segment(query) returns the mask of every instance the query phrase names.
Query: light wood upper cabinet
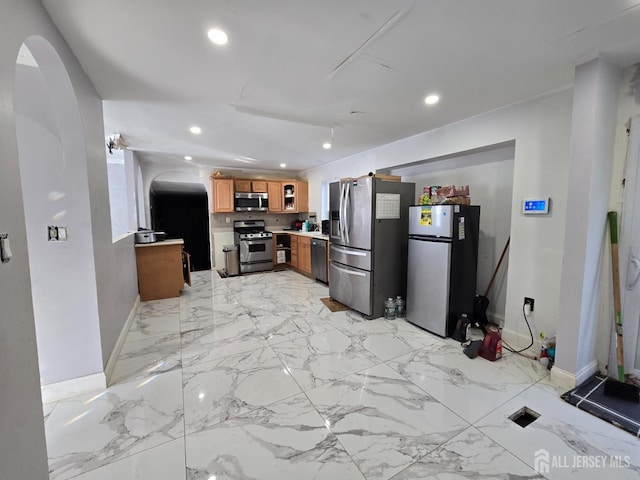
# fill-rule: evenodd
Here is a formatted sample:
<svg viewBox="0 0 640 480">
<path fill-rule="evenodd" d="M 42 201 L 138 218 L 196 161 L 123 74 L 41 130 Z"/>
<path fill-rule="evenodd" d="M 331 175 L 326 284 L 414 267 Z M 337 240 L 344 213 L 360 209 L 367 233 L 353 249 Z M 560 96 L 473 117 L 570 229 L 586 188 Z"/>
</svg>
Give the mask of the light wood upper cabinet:
<svg viewBox="0 0 640 480">
<path fill-rule="evenodd" d="M 312 271 L 311 254 L 311 237 L 306 237 L 300 236 L 298 239 L 298 269 L 303 272 L 307 274 L 311 275 Z"/>
<path fill-rule="evenodd" d="M 252 192 L 261 193 L 266 193 L 268 192 L 267 183 L 266 181 L 252 181 L 251 184 L 251 190 Z"/>
<path fill-rule="evenodd" d="M 238 192 L 251 192 L 251 181 L 249 180 L 235 180 L 235 191 Z"/>
<path fill-rule="evenodd" d="M 267 184 L 267 189 L 269 205 L 269 213 L 281 213 L 283 210 L 282 199 L 281 186 L 281 182 L 277 181 L 268 181 Z"/>
<path fill-rule="evenodd" d="M 308 211 L 308 182 L 292 180 L 281 181 L 282 203 L 282 211 L 286 213 L 299 213 Z"/>
<path fill-rule="evenodd" d="M 213 178 L 213 213 L 227 213 L 234 212 L 234 179 L 223 179 Z"/>
<path fill-rule="evenodd" d="M 213 198 L 212 213 L 231 213 L 235 211 L 234 204 L 234 192 L 245 192 L 268 193 L 269 201 L 269 213 L 303 213 L 308 211 L 308 182 L 295 180 L 260 180 L 225 178 L 213 178 Z"/>
<path fill-rule="evenodd" d="M 308 203 L 308 182 L 302 181 L 297 181 L 297 212 L 309 212 Z"/>
</svg>

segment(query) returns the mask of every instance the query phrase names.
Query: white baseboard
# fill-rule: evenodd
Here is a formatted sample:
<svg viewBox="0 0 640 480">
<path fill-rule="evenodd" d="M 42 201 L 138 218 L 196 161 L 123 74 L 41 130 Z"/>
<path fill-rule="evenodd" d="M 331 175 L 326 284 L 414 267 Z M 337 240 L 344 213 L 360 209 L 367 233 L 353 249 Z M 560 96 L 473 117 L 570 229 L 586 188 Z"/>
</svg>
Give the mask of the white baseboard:
<svg viewBox="0 0 640 480">
<path fill-rule="evenodd" d="M 587 365 L 575 374 L 576 380 L 576 386 L 580 385 L 593 375 L 599 372 L 598 364 L 597 360 L 594 359 Z"/>
<path fill-rule="evenodd" d="M 502 335 L 503 341 L 509 344 L 514 349 L 519 350 L 526 347 L 531 343 L 531 336 L 522 334 L 506 329 L 502 329 Z M 541 341 L 534 337 L 534 341 L 532 346 L 523 352 L 537 357 L 540 355 L 541 346 Z"/>
<path fill-rule="evenodd" d="M 41 386 L 42 401 L 45 404 L 84 394 L 89 393 L 106 388 L 106 378 L 103 372 L 98 373 Z"/>
<path fill-rule="evenodd" d="M 117 360 L 124 344 L 132 323 L 135 318 L 140 302 L 140 296 L 138 295 L 123 327 L 120 333 L 117 341 L 110 355 L 105 368 L 106 383 L 109 384 L 111 380 L 115 366 Z"/>
<path fill-rule="evenodd" d="M 568 371 L 561 369 L 555 364 L 551 369 L 550 376 L 550 380 L 552 384 L 561 388 L 567 391 L 575 387 L 576 385 L 576 376 Z"/>
<path fill-rule="evenodd" d="M 589 364 L 584 367 L 578 372 L 574 374 L 565 370 L 561 369 L 555 365 L 552 368 L 550 377 L 551 383 L 567 390 L 574 388 L 579 385 L 580 385 L 593 375 L 599 371 L 597 360 L 593 360 Z"/>
</svg>

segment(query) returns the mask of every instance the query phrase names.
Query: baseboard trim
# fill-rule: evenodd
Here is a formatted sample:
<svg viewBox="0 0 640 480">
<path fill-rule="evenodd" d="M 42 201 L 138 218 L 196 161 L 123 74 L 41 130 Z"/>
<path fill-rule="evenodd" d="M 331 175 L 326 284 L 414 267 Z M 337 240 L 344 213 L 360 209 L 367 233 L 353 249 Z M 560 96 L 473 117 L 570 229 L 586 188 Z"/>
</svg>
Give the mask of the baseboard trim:
<svg viewBox="0 0 640 480">
<path fill-rule="evenodd" d="M 138 295 L 122 329 L 105 367 L 106 384 L 110 384 L 111 379 L 117 360 L 126 340 L 126 337 L 134 320 L 140 304 L 140 296 Z"/>
<path fill-rule="evenodd" d="M 102 372 L 85 376 L 41 386 L 42 401 L 45 404 L 84 394 L 89 393 L 106 388 L 107 384 L 105 374 Z"/>
<path fill-rule="evenodd" d="M 551 383 L 564 389 L 569 390 L 585 382 L 586 380 L 599 371 L 597 360 L 593 360 L 589 364 L 584 367 L 578 372 L 574 374 L 565 370 L 561 369 L 555 365 L 552 368 L 550 377 Z"/>
<path fill-rule="evenodd" d="M 555 364 L 551 369 L 550 376 L 550 380 L 553 385 L 559 387 L 564 390 L 570 390 L 576 386 L 576 376 L 568 371 L 561 369 Z"/>
<path fill-rule="evenodd" d="M 575 374 L 576 380 L 576 386 L 582 384 L 588 379 L 595 374 L 599 372 L 598 364 L 597 360 L 594 359 L 587 365 Z"/>
<path fill-rule="evenodd" d="M 524 335 L 508 329 L 502 329 L 502 335 L 503 341 L 509 344 L 513 349 L 519 350 L 528 346 L 531 342 L 531 337 L 528 335 Z M 533 345 L 523 352 L 524 353 L 535 356 L 537 358 L 540 354 L 542 344 L 540 340 L 534 338 Z"/>
</svg>

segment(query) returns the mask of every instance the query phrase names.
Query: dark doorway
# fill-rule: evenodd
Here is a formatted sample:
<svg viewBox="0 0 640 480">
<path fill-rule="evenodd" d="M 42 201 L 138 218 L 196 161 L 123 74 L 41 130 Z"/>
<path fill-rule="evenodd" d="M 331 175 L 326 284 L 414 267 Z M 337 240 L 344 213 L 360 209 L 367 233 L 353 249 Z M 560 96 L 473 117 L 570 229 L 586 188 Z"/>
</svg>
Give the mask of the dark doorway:
<svg viewBox="0 0 640 480">
<path fill-rule="evenodd" d="M 184 250 L 191 255 L 191 266 L 193 271 L 211 270 L 209 216 L 206 188 L 201 184 L 153 181 L 150 190 L 150 200 L 152 229 L 166 232 L 168 239 L 182 238 L 184 242 Z"/>
</svg>

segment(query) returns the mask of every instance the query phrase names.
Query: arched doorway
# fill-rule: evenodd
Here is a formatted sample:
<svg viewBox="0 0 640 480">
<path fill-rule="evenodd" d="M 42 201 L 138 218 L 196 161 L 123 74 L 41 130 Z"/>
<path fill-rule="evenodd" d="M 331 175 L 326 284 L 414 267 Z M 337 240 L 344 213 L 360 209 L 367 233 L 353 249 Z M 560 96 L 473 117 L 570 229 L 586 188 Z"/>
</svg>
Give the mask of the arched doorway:
<svg viewBox="0 0 640 480">
<path fill-rule="evenodd" d="M 15 78 L 15 105 L 16 133 L 27 237 L 32 296 L 41 382 L 42 386 L 63 385 L 65 381 L 83 377 L 92 379 L 92 386 L 104 385 L 104 379 L 101 350 L 95 268 L 84 133 L 76 97 L 66 69 L 54 48 L 43 37 L 33 36 L 24 42 L 17 59 Z"/>
<path fill-rule="evenodd" d="M 167 238 L 182 238 L 184 242 L 184 250 L 190 254 L 192 271 L 211 270 L 211 256 L 208 197 L 206 189 L 197 177 L 185 174 L 181 175 L 165 173 L 154 178 L 150 185 L 149 198 L 152 229 L 167 232 Z"/>
</svg>

